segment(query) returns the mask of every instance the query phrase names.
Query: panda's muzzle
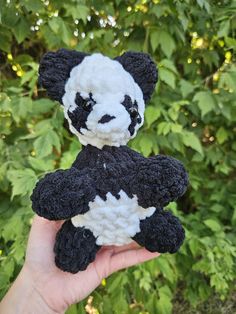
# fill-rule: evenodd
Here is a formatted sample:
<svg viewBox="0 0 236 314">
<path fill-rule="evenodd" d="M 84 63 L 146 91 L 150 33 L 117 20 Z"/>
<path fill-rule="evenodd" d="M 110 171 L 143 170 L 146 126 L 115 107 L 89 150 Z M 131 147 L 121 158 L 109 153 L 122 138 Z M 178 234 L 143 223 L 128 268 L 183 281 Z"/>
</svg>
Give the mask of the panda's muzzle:
<svg viewBox="0 0 236 314">
<path fill-rule="evenodd" d="M 110 122 L 112 120 L 116 118 L 113 116 L 111 116 L 107 114 L 106 114 L 97 122 L 103 124 Z"/>
</svg>

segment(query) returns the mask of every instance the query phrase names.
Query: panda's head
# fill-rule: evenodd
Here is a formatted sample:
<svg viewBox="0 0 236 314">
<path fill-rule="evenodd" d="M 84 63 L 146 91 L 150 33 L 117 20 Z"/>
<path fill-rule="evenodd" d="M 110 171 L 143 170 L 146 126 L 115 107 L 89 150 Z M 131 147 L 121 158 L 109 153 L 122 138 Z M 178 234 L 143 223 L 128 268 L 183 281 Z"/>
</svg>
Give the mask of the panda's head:
<svg viewBox="0 0 236 314">
<path fill-rule="evenodd" d="M 77 135 L 80 141 L 84 145 L 90 144 L 101 149 L 104 145 L 116 146 L 125 145 L 129 139 L 134 137 L 137 131 L 143 123 L 144 117 L 145 103 L 149 100 L 157 82 L 157 70 L 155 65 L 148 54 L 136 52 L 127 52 L 115 59 L 111 59 L 98 53 L 90 55 L 84 53 L 61 49 L 56 52 L 49 52 L 44 55 L 40 63 L 39 72 L 39 81 L 47 90 L 48 94 L 52 99 L 57 100 L 63 105 L 65 116 L 69 123 L 70 129 L 73 133 Z"/>
</svg>

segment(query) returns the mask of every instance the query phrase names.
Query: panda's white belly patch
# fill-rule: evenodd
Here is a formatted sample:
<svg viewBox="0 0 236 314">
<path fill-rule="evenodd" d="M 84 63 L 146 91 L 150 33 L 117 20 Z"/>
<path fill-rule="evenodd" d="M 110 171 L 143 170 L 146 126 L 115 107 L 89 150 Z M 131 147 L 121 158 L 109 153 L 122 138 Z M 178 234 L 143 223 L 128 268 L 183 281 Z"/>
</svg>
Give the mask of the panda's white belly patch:
<svg viewBox="0 0 236 314">
<path fill-rule="evenodd" d="M 106 196 L 106 202 L 97 195 L 94 201 L 89 203 L 90 210 L 84 214 L 75 216 L 71 219 L 72 223 L 75 227 L 85 227 L 92 231 L 96 238 L 96 245 L 122 245 L 130 243 L 133 240 L 130 238 L 140 231 L 140 220 L 150 216 L 154 213 L 156 207 L 150 207 L 145 209 L 138 205 L 137 197 L 129 198 L 125 192 L 122 189 L 119 193 L 120 197 L 119 199 L 115 198 L 109 191 Z"/>
</svg>

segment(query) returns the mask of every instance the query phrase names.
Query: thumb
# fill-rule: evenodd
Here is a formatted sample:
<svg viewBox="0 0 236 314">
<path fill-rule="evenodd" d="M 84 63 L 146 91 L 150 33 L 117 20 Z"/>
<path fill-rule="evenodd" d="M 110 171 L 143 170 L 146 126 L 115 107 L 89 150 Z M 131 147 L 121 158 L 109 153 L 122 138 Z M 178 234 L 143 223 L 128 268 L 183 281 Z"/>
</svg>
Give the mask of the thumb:
<svg viewBox="0 0 236 314">
<path fill-rule="evenodd" d="M 160 256 L 160 253 L 154 252 L 156 253 L 150 252 L 144 248 L 140 248 L 142 249 L 135 249 L 121 252 L 116 254 L 111 257 L 110 264 L 110 272 L 112 273 L 119 270 L 150 260 Z"/>
</svg>

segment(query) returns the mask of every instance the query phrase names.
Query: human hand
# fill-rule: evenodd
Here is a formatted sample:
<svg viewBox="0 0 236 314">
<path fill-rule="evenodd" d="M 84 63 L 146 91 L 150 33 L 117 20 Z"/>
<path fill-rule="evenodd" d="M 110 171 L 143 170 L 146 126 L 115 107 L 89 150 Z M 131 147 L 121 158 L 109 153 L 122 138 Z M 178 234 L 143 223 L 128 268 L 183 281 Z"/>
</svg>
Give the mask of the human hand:
<svg viewBox="0 0 236 314">
<path fill-rule="evenodd" d="M 136 243 L 132 243 L 121 247 L 109 246 L 101 248 L 96 257 L 95 261 L 89 265 L 86 270 L 75 274 L 64 272 L 57 268 L 54 262 L 54 255 L 53 250 L 56 234 L 64 221 L 50 221 L 35 215 L 30 233 L 26 254 L 26 259 L 22 270 L 16 281 L 4 299 L 0 308 L 6 310 L 2 313 L 16 313 L 7 309 L 8 301 L 12 305 L 16 304 L 18 310 L 17 313 L 32 313 L 32 308 L 35 309 L 33 313 L 62 313 L 72 304 L 80 301 L 90 294 L 101 282 L 103 278 L 105 278 L 116 271 L 157 257 L 160 253 L 152 253 L 143 248 L 138 247 Z M 24 309 L 19 311 L 20 303 Z M 26 305 L 23 304 L 25 299 Z"/>
</svg>

